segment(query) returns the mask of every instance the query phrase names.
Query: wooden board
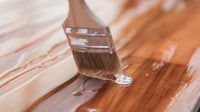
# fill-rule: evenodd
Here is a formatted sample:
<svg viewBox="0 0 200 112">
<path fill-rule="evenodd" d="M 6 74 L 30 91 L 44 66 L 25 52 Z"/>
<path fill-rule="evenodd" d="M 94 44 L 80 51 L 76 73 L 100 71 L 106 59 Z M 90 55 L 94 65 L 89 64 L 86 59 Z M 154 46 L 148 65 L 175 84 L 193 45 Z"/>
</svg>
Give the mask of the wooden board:
<svg viewBox="0 0 200 112">
<path fill-rule="evenodd" d="M 200 105 L 199 101 L 200 91 L 200 31 L 200 1 L 198 0 L 98 0 L 86 0 L 88 4 L 96 14 L 110 25 L 120 60 L 126 74 L 134 79 L 134 82 L 128 86 L 117 85 L 112 82 L 94 79 L 79 75 L 63 31 L 61 25 L 67 15 L 67 0 L 61 0 L 51 1 L 45 0 L 41 1 L 37 0 L 32 1 L 22 0 L 16 0 L 10 1 L 2 0 L 0 3 L 0 67 L 0 112 L 20 112 L 24 111 L 31 112 L 69 112 L 73 111 L 84 112 L 144 112 L 186 112 L 197 111 Z"/>
</svg>

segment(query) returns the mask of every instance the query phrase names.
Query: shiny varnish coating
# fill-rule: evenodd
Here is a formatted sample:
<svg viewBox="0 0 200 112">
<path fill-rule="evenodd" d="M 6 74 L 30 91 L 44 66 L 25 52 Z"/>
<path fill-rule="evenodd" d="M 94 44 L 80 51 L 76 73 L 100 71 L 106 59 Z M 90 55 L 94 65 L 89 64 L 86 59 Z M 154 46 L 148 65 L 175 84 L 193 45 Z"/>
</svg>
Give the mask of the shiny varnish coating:
<svg viewBox="0 0 200 112">
<path fill-rule="evenodd" d="M 0 27 L 0 111 L 9 112 L 19 112 L 24 111 L 31 112 L 57 112 L 72 111 L 85 112 L 83 111 L 106 112 L 160 112 L 164 111 L 169 112 L 197 111 L 199 107 L 200 79 L 200 31 L 199 33 L 200 25 L 200 0 L 151 0 L 147 1 L 143 0 L 104 0 L 98 1 L 90 0 L 86 0 L 88 4 L 94 10 L 97 15 L 110 24 L 115 44 L 121 63 L 126 74 L 134 79 L 133 84 L 126 86 L 117 85 L 112 82 L 94 79 L 79 75 L 69 47 L 67 44 L 66 39 L 61 27 L 61 24 L 66 17 L 67 7 L 67 0 L 45 1 L 36 0 L 32 1 L 21 0 L 7 1 L 3 0 L 0 4 L 0 18 L 1 22 Z"/>
</svg>

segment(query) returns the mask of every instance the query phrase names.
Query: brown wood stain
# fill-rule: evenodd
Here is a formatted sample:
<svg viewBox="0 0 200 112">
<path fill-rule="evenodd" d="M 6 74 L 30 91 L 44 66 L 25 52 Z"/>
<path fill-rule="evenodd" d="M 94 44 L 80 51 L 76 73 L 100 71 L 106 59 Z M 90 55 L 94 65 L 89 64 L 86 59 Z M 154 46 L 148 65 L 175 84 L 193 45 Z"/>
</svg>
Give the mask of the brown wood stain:
<svg viewBox="0 0 200 112">
<path fill-rule="evenodd" d="M 63 61 L 71 55 L 67 44 L 63 41 L 56 43 L 51 43 L 51 49 L 38 57 L 32 58 L 20 66 L 14 67 L 19 60 L 21 55 L 35 48 L 43 48 L 42 44 L 47 42 L 52 36 L 59 39 L 63 36 L 64 39 L 66 35 L 59 33 L 62 21 L 55 19 L 55 15 L 66 7 L 62 0 L 52 1 L 36 1 L 29 4 L 32 12 L 21 12 L 19 22 L 23 20 L 27 13 L 31 13 L 33 20 L 39 18 L 38 21 L 41 19 L 49 19 L 45 23 L 40 24 L 35 21 L 37 32 L 42 32 L 36 40 L 30 43 L 24 44 L 15 50 L 10 49 L 5 46 L 9 52 L 5 54 L 0 53 L 0 101 L 3 106 L 8 109 L 13 109 L 13 104 L 25 111 L 30 112 L 66 112 L 70 111 L 85 112 L 134 112 L 158 112 L 167 111 L 165 112 L 191 111 L 196 110 L 199 106 L 199 97 L 200 87 L 198 83 L 200 81 L 199 60 L 200 33 L 198 29 L 200 28 L 200 2 L 197 0 L 178 0 L 173 3 L 168 0 L 158 0 L 153 2 L 147 1 L 143 2 L 140 0 L 126 0 L 119 6 L 118 15 L 113 16 L 112 27 L 118 29 L 117 32 L 111 32 L 118 36 L 115 40 L 117 51 L 124 69 L 126 75 L 131 76 L 134 80 L 132 84 L 127 86 L 118 85 L 112 82 L 95 79 L 84 76 L 74 74 L 74 78 L 65 81 L 39 97 L 32 102 L 27 102 L 23 107 L 23 102 L 29 101 L 29 99 L 35 98 L 36 94 L 40 92 L 37 85 L 32 84 L 26 94 L 20 89 L 26 86 L 30 81 L 34 82 L 33 76 L 42 76 L 45 71 L 52 70 L 48 74 L 55 73 L 50 67 L 57 67 L 55 65 Z M 23 26 L 17 29 L 11 26 L 17 21 L 11 18 L 12 22 L 2 19 L 2 23 L 6 22 L 0 29 L 5 28 L 10 28 L 10 30 L 0 30 L 0 44 L 16 39 L 18 35 L 27 38 L 27 35 L 22 35 L 24 29 L 30 36 L 35 28 L 27 29 L 31 27 L 23 22 Z M 1 4 L 0 9 L 9 9 L 6 14 L 3 10 L 0 10 L 2 14 L 0 17 L 12 15 L 15 16 L 18 12 L 9 13 L 12 5 L 15 9 L 21 4 L 13 2 L 7 7 Z M 15 96 L 10 93 L 24 94 L 25 96 L 21 96 L 20 102 L 18 99 L 16 105 L 14 102 L 7 104 L 8 99 Z M 48 76 L 35 81 L 35 83 L 42 84 L 48 81 Z M 53 22 L 59 24 L 51 29 L 42 31 Z M 43 87 L 43 90 L 54 84 L 58 81 L 56 80 Z M 33 10 L 37 6 L 41 6 L 41 11 Z M 107 0 L 105 4 L 112 2 L 118 2 L 113 0 Z M 58 18 L 64 18 L 65 14 L 60 14 Z M 63 53 L 59 54 L 63 49 L 67 49 Z M 55 13 L 50 9 L 59 10 Z M 34 69 L 34 67 L 43 67 L 40 69 Z M 0 45 L 0 50 L 5 49 Z M 48 56 L 52 57 L 44 61 Z M 59 74 L 60 68 L 56 68 Z M 10 96 L 3 100 L 5 96 Z M 45 15 L 46 10 L 49 13 Z M 63 79 L 63 76 L 57 79 Z M 49 18 L 49 14 L 53 16 Z M 2 107 L 0 111 L 4 111 Z M 112 16 L 112 14 L 106 16 Z M 6 72 L 6 74 L 1 74 Z"/>
<path fill-rule="evenodd" d="M 129 74 L 134 80 L 133 84 L 126 86 L 117 85 L 113 83 L 109 82 L 105 83 L 99 91 L 94 95 L 90 93 L 81 94 L 73 96 L 73 92 L 80 88 L 83 83 L 86 79 L 81 77 L 76 80 L 71 84 L 66 86 L 52 95 L 48 99 L 43 101 L 32 110 L 33 112 L 45 111 L 53 112 L 57 110 L 63 111 L 67 111 L 70 107 L 76 104 L 70 101 L 71 97 L 81 98 L 83 102 L 79 104 L 80 107 L 75 111 L 88 111 L 91 109 L 95 109 L 100 112 L 109 111 L 123 111 L 127 112 L 132 111 L 140 111 L 144 112 L 149 111 L 154 111 L 158 112 L 164 110 L 171 99 L 182 87 L 189 84 L 192 78 L 187 76 L 187 71 L 186 73 L 188 67 L 183 65 L 170 63 L 166 63 L 161 67 L 154 70 L 152 65 L 155 63 L 160 63 L 160 62 L 153 60 L 146 59 L 134 57 L 130 57 L 129 59 L 124 59 L 129 61 L 129 67 L 125 71 L 125 73 Z M 52 108 L 50 107 L 46 110 L 48 105 L 54 105 Z M 92 85 L 96 85 L 97 81 L 90 84 Z M 63 96 L 59 96 L 64 93 L 65 90 L 66 95 Z M 62 101 L 58 100 L 62 98 Z"/>
</svg>

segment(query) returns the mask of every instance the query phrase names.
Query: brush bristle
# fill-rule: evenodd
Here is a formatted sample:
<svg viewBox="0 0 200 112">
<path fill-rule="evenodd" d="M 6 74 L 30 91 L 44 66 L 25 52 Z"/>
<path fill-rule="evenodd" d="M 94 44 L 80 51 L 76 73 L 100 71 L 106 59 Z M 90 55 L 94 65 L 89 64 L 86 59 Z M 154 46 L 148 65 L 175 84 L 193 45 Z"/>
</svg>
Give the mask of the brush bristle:
<svg viewBox="0 0 200 112">
<path fill-rule="evenodd" d="M 120 66 L 119 60 L 117 55 L 116 52 L 110 53 L 101 53 L 91 52 L 93 53 L 87 52 L 79 52 L 73 51 L 73 54 L 74 58 L 79 70 L 79 73 L 82 75 L 90 76 L 91 77 L 98 78 L 106 80 L 114 80 L 117 78 L 113 75 L 122 72 L 122 70 Z"/>
</svg>

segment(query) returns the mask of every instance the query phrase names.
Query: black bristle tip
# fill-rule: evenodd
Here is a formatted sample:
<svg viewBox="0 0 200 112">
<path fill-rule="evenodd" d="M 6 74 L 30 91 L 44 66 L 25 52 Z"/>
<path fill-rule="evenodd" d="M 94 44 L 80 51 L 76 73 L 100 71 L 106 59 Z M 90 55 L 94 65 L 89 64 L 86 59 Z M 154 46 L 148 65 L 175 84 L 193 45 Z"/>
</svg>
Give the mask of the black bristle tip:
<svg viewBox="0 0 200 112">
<path fill-rule="evenodd" d="M 79 71 L 80 74 L 88 76 L 102 79 L 107 80 L 114 80 L 117 78 L 113 75 L 119 73 L 122 71 L 117 54 L 116 53 L 116 52 L 111 53 L 107 53 L 101 52 L 103 53 L 91 52 L 81 52 L 73 51 L 73 55 L 76 63 L 78 67 Z"/>
</svg>

